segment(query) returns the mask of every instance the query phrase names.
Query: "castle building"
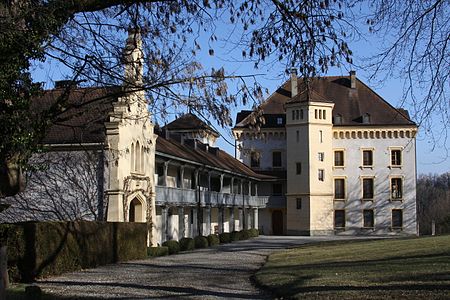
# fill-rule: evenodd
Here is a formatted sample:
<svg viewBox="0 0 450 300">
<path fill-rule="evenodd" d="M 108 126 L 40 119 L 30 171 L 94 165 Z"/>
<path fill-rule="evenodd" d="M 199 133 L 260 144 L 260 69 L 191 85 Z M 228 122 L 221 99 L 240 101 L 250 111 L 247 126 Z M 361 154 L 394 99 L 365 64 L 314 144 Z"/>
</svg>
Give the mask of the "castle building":
<svg viewBox="0 0 450 300">
<path fill-rule="evenodd" d="M 306 83 L 297 77 L 294 69 L 290 79 L 284 84 L 261 105 L 263 121 L 260 131 L 255 131 L 257 117 L 250 110 L 238 113 L 233 131 L 237 146 L 237 157 L 256 172 L 278 178 L 260 188 L 260 194 L 270 196 L 266 207 L 260 211 L 260 229 L 266 234 L 319 235 L 338 234 L 417 234 L 416 217 L 416 150 L 415 139 L 417 127 L 405 110 L 394 108 L 375 92 L 357 78 L 354 71 L 348 76 L 331 76 L 312 79 Z"/>
<path fill-rule="evenodd" d="M 42 143 L 45 152 L 33 156 L 31 161 L 48 167 L 31 175 L 26 192 L 9 199 L 11 207 L 0 214 L 0 222 L 13 222 L 35 220 L 76 220 L 85 219 L 118 222 L 147 222 L 149 244 L 156 245 L 171 239 L 257 228 L 264 234 L 282 235 L 377 234 L 416 234 L 416 191 L 415 138 L 417 127 L 404 110 L 394 108 L 357 78 L 354 72 L 347 76 L 336 76 L 311 79 L 307 86 L 294 75 L 262 104 L 263 124 L 253 124 L 258 118 L 252 111 L 240 111 L 233 129 L 237 147 L 235 158 L 214 146 L 220 133 L 191 113 L 185 114 L 161 128 L 156 128 L 152 121 L 142 85 L 143 58 L 139 31 L 130 31 L 124 53 L 125 73 L 123 86 L 106 87 L 78 87 L 72 82 L 57 82 L 55 89 L 46 91 L 32 102 L 32 110 L 39 111 L 63 100 L 68 106 L 47 131 Z"/>
</svg>

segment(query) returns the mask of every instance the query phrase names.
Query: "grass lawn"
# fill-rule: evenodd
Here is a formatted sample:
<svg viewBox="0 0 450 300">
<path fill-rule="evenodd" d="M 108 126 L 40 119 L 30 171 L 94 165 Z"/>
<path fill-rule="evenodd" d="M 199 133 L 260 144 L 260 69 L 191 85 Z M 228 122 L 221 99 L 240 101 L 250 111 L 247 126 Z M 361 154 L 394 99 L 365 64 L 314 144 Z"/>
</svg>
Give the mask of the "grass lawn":
<svg viewBox="0 0 450 300">
<path fill-rule="evenodd" d="M 267 262 L 255 276 L 257 283 L 263 287 L 269 289 L 276 297 L 303 299 L 450 299 L 450 235 L 445 236 L 402 239 L 390 239 L 363 241 L 351 241 L 329 242 L 304 246 L 280 252 L 270 255 Z"/>
</svg>

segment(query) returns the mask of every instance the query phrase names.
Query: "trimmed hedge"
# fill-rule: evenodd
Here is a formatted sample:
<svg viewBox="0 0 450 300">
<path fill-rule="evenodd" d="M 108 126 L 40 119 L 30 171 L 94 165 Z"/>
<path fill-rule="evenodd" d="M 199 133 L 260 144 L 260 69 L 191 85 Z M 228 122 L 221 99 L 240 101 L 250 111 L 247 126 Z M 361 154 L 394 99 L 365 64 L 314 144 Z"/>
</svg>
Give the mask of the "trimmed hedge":
<svg viewBox="0 0 450 300">
<path fill-rule="evenodd" d="M 193 238 L 181 238 L 179 242 L 180 246 L 180 250 L 183 251 L 190 251 L 195 249 L 195 243 Z"/>
<path fill-rule="evenodd" d="M 147 250 L 147 256 L 150 257 L 154 257 L 165 256 L 169 255 L 169 248 L 165 246 L 161 246 L 157 247 L 148 247 Z"/>
<path fill-rule="evenodd" d="M 179 252 L 180 252 L 180 246 L 178 242 L 179 241 L 173 240 L 168 240 L 170 241 L 166 241 L 161 245 L 168 247 L 169 253 L 169 255 L 176 254 Z"/>
<path fill-rule="evenodd" d="M 204 236 L 196 236 L 194 239 L 196 249 L 207 248 L 209 244 L 207 238 Z"/>
<path fill-rule="evenodd" d="M 244 229 L 240 231 L 240 239 L 242 240 L 246 240 L 250 238 L 250 235 L 249 231 L 250 230 Z"/>
<path fill-rule="evenodd" d="M 233 241 L 237 241 L 241 240 L 241 232 L 237 231 L 233 231 L 234 232 L 231 232 L 230 236 L 232 243 Z"/>
<path fill-rule="evenodd" d="M 231 234 L 229 233 L 222 233 L 218 235 L 220 236 L 219 237 L 220 243 L 230 243 L 231 241 Z"/>
<path fill-rule="evenodd" d="M 219 236 L 215 234 L 211 234 L 207 236 L 207 238 L 209 246 L 213 246 L 221 244 L 220 243 Z"/>
<path fill-rule="evenodd" d="M 259 231 L 260 230 L 253 228 L 249 230 L 250 237 L 258 237 L 259 235 Z"/>
<path fill-rule="evenodd" d="M 115 223 L 79 221 L 81 222 L 29 222 L 10 225 L 0 224 L 1 232 L 7 228 L 8 233 L 8 264 L 10 276 L 13 281 L 29 282 L 43 276 L 56 275 L 75 270 L 91 268 L 120 261 L 147 258 L 147 227 L 145 223 Z"/>
</svg>

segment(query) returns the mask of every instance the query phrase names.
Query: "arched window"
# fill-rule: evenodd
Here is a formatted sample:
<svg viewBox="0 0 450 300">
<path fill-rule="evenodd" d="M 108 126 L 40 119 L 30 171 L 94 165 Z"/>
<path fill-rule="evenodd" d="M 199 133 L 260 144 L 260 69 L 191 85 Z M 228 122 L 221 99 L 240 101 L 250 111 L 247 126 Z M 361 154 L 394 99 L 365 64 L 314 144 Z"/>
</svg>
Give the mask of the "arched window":
<svg viewBox="0 0 450 300">
<path fill-rule="evenodd" d="M 135 164 L 134 166 L 135 160 L 135 150 L 133 142 L 131 145 L 131 151 L 130 168 L 130 169 L 132 173 L 135 169 Z"/>
<path fill-rule="evenodd" d="M 141 150 L 140 145 L 138 140 L 136 143 L 135 152 L 136 150 L 135 156 L 136 160 L 135 163 L 135 167 L 134 171 L 141 171 L 139 170 L 141 163 Z"/>
<path fill-rule="evenodd" d="M 144 152 L 145 154 L 144 148 L 142 145 L 141 150 L 140 166 L 140 170 L 143 174 L 145 171 L 145 159 Z"/>
</svg>

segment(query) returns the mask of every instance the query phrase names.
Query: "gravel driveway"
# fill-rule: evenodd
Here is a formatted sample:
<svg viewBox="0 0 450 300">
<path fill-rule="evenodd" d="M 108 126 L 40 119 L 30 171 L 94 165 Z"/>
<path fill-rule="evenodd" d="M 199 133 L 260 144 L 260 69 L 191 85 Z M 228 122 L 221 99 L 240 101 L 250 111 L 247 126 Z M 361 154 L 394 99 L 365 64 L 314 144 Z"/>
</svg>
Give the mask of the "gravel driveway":
<svg viewBox="0 0 450 300">
<path fill-rule="evenodd" d="M 302 244 L 328 240 L 349 239 L 338 237 L 284 237 L 263 236 L 250 240 L 237 242 L 206 249 L 183 253 L 176 255 L 122 263 L 67 274 L 38 281 L 38 285 L 47 293 L 78 298 L 127 299 L 266 299 L 270 298 L 251 284 L 250 278 L 263 264 L 268 254 L 275 251 Z"/>
</svg>

